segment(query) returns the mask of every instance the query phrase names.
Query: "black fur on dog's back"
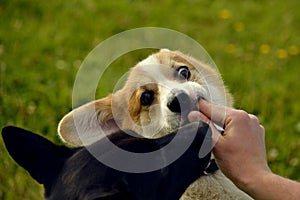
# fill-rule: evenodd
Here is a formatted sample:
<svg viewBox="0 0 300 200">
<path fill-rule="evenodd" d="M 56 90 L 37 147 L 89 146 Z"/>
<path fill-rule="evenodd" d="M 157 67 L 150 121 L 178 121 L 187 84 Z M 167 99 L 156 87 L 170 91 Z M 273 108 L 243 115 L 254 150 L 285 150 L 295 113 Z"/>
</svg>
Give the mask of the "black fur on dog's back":
<svg viewBox="0 0 300 200">
<path fill-rule="evenodd" d="M 34 179 L 45 186 L 45 197 L 48 199 L 110 199 L 139 199 L 143 200 L 152 199 L 165 200 L 179 199 L 187 187 L 194 181 L 201 176 L 210 159 L 210 153 L 203 158 L 198 157 L 199 150 L 204 140 L 206 143 L 211 141 L 211 134 L 209 126 L 200 122 L 190 124 L 181 128 L 180 132 L 176 137 L 183 141 L 191 138 L 193 134 L 189 134 L 193 131 L 197 132 L 196 136 L 192 143 L 184 153 L 177 160 L 165 167 L 155 171 L 143 173 L 132 173 L 119 171 L 111 168 L 98 161 L 86 148 L 71 148 L 56 145 L 44 138 L 34 133 L 12 126 L 6 127 L 2 130 L 2 134 L 7 150 L 16 162 L 28 171 Z M 157 150 L 166 145 L 173 139 L 176 133 L 172 133 L 159 139 L 149 139 L 131 136 L 120 131 L 109 136 L 110 140 L 119 147 L 125 150 L 140 153 L 151 152 Z M 93 147 L 99 145 L 103 145 L 103 139 L 91 145 Z M 114 155 L 110 150 L 99 153 L 101 154 Z M 162 153 L 161 157 L 166 156 Z"/>
</svg>

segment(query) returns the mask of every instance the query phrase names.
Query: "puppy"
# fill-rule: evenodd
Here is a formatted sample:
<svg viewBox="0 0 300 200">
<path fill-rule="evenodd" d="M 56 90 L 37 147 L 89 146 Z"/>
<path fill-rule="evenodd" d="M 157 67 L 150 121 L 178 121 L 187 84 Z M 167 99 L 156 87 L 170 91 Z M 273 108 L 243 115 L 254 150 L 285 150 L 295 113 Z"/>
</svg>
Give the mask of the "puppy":
<svg viewBox="0 0 300 200">
<path fill-rule="evenodd" d="M 227 90 L 219 74 L 211 67 L 197 60 L 178 51 L 172 51 L 164 49 L 151 55 L 131 69 L 128 79 L 123 88 L 113 94 L 101 99 L 93 101 L 75 109 L 65 116 L 60 122 L 58 128 L 59 135 L 63 141 L 77 146 L 89 144 L 96 140 L 119 130 L 131 130 L 144 137 L 149 138 L 158 138 L 166 135 L 176 130 L 180 127 L 188 123 L 187 116 L 190 111 L 195 110 L 199 110 L 198 105 L 198 101 L 202 98 L 215 103 L 228 106 L 232 106 L 233 102 L 233 98 Z M 211 175 L 202 177 L 188 188 L 182 199 L 249 199 L 250 197 L 241 191 L 228 179 L 219 170 Z"/>
<path fill-rule="evenodd" d="M 65 116 L 59 123 L 58 130 L 60 137 L 64 141 L 74 145 L 82 145 L 82 142 L 90 143 L 89 138 L 93 141 L 95 133 L 99 132 L 99 124 L 101 131 L 108 135 L 118 130 L 131 130 L 144 137 L 151 138 L 157 138 L 165 135 L 177 129 L 181 126 L 187 123 L 187 114 L 193 110 L 198 110 L 198 102 L 201 97 L 212 102 L 228 106 L 232 106 L 232 98 L 224 86 L 221 78 L 215 70 L 208 66 L 180 52 L 163 49 L 159 52 L 150 56 L 131 69 L 128 79 L 123 88 L 115 93 L 77 108 Z"/>
<path fill-rule="evenodd" d="M 154 171 L 142 173 L 132 173 L 119 171 L 105 165 L 100 162 L 84 147 L 76 148 L 68 148 L 64 146 L 59 146 L 36 134 L 20 128 L 10 126 L 3 129 L 2 134 L 4 142 L 8 151 L 15 161 L 29 172 L 31 176 L 45 186 L 45 199 L 52 200 L 62 199 L 66 200 L 85 199 L 100 199 L 147 200 L 178 200 L 187 187 L 200 176 L 204 174 L 204 171 L 208 166 L 210 158 L 210 153 L 200 159 L 198 155 L 199 150 L 203 142 L 207 139 L 206 143 L 210 141 L 211 133 L 208 125 L 198 122 L 183 126 L 177 134 L 175 132 L 157 139 L 150 139 L 135 137 L 120 131 L 109 135 L 109 140 L 119 147 L 128 151 L 144 153 L 155 151 L 166 145 L 174 139 L 175 135 L 179 140 L 179 145 L 187 141 L 191 141 L 191 145 L 176 161 L 165 167 Z M 89 148 L 96 148 L 98 152 L 101 156 L 115 157 L 116 152 L 112 149 L 108 150 L 104 148 L 106 141 L 102 139 L 90 145 Z M 157 154 L 158 158 L 165 158 L 164 153 Z M 137 136 L 132 131 L 131 134 Z"/>
</svg>

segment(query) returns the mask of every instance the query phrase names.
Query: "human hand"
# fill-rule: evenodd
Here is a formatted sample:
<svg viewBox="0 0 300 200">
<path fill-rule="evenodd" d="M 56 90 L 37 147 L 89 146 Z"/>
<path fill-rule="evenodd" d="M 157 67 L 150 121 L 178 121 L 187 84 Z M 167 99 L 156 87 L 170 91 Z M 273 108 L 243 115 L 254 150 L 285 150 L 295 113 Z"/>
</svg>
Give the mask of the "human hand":
<svg viewBox="0 0 300 200">
<path fill-rule="evenodd" d="M 244 111 L 230 108 L 219 105 L 214 105 L 202 99 L 199 103 L 199 107 L 201 112 L 197 111 L 192 111 L 188 116 L 190 121 L 196 121 L 200 120 L 209 124 L 213 133 L 213 138 L 216 143 L 213 149 L 213 153 L 220 168 L 224 174 L 228 177 L 239 187 L 244 190 L 248 190 L 252 188 L 249 185 L 253 184 L 265 175 L 271 172 L 268 166 L 266 158 L 265 137 L 265 131 L 263 126 L 261 126 L 257 117 Z M 222 136 L 216 128 L 215 129 L 214 123 L 224 127 L 224 132 Z"/>
</svg>

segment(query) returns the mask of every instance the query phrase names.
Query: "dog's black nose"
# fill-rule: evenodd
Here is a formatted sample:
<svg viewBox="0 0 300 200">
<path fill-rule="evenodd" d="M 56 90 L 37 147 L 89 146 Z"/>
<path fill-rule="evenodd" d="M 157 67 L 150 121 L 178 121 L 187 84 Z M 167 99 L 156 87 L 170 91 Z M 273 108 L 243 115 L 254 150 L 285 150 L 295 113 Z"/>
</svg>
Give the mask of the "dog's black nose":
<svg viewBox="0 0 300 200">
<path fill-rule="evenodd" d="M 190 110 L 190 108 L 191 102 L 189 97 L 186 93 L 181 91 L 182 92 L 179 92 L 174 95 L 171 96 L 169 100 L 167 106 L 170 110 L 171 111 L 177 113 L 182 113 L 182 112 Z"/>
</svg>

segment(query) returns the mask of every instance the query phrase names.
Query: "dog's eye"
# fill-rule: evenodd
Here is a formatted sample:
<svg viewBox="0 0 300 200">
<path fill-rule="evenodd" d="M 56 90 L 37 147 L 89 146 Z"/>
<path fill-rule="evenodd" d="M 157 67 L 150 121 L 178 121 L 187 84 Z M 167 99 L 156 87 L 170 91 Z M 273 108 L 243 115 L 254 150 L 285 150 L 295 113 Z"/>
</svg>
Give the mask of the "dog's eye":
<svg viewBox="0 0 300 200">
<path fill-rule="evenodd" d="M 182 66 L 177 69 L 178 73 L 178 77 L 183 80 L 187 80 L 189 79 L 191 74 L 187 66 Z"/>
<path fill-rule="evenodd" d="M 140 101 L 143 106 L 147 106 L 151 105 L 154 99 L 154 92 L 152 91 L 145 91 L 141 94 Z"/>
</svg>

